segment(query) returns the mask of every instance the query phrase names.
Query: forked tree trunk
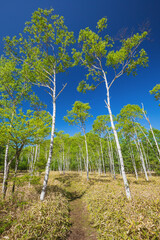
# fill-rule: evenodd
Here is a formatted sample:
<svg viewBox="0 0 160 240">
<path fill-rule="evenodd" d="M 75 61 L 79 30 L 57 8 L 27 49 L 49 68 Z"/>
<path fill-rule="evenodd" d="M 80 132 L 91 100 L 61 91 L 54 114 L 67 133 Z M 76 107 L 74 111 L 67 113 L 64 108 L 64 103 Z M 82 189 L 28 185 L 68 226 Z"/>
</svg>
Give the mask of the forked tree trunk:
<svg viewBox="0 0 160 240">
<path fill-rule="evenodd" d="M 110 118 L 111 125 L 114 135 L 117 148 L 120 162 L 121 167 L 121 171 L 123 179 L 125 189 L 127 198 L 130 199 L 131 199 L 131 195 L 129 186 L 126 175 L 124 165 L 123 158 L 120 145 L 116 129 L 114 124 L 113 119 L 112 113 L 110 105 L 110 100 L 109 89 L 107 80 L 105 72 L 103 70 L 104 81 L 105 79 L 105 84 L 107 92 L 107 101 L 106 103 L 108 110 Z"/>
<path fill-rule="evenodd" d="M 54 73 L 54 83 L 53 100 L 53 110 L 52 121 L 51 138 L 50 143 L 49 154 L 48 161 L 47 161 L 45 173 L 43 185 L 40 197 L 40 200 L 43 201 L 45 196 L 48 180 L 49 176 L 51 160 L 52 159 L 53 147 L 54 137 L 55 129 L 55 125 L 56 109 L 56 94 L 55 96 L 56 92 L 56 80 L 55 71 Z"/>
</svg>

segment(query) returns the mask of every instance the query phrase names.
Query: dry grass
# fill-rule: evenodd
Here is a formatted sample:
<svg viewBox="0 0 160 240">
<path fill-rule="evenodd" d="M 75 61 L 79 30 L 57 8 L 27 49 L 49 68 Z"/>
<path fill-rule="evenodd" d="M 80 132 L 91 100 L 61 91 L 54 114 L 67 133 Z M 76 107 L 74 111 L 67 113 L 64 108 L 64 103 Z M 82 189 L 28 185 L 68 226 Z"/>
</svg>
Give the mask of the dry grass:
<svg viewBox="0 0 160 240">
<path fill-rule="evenodd" d="M 1 202 L 0 211 L 2 215 L 4 229 L 5 229 L 1 239 L 18 239 L 68 239 L 66 237 L 70 227 L 69 210 L 69 201 L 79 198 L 87 205 L 90 216 L 90 220 L 98 233 L 98 239 L 103 240 L 117 240 L 121 239 L 126 240 L 139 240 L 143 239 L 148 240 L 160 240 L 160 177 L 152 177 L 148 183 L 141 177 L 137 182 L 133 176 L 128 176 L 132 196 L 132 200 L 128 201 L 126 198 L 122 179 L 119 175 L 116 180 L 112 180 L 110 176 L 101 176 L 93 174 L 90 174 L 90 180 L 86 182 L 86 174 L 81 175 L 76 173 L 71 172 L 65 174 L 51 173 L 46 198 L 44 202 L 39 202 L 39 194 L 42 187 L 36 186 L 31 186 L 29 189 L 28 185 L 20 186 L 15 196 L 12 198 L 7 197 L 6 202 Z M 4 225 L 8 220 L 8 225 Z"/>
<path fill-rule="evenodd" d="M 14 239 L 12 240 L 21 239 L 26 239 L 24 240 L 33 239 L 65 239 L 70 227 L 69 218 L 69 210 L 68 201 L 61 190 L 60 184 L 53 180 L 55 176 L 51 173 L 46 197 L 44 202 L 40 202 L 39 198 L 41 189 L 41 186 L 39 185 L 29 187 L 28 184 L 24 184 L 24 187 L 20 186 L 13 198 L 9 198 L 8 195 L 5 202 L 1 201 L 1 207 L 0 211 L 3 227 L 2 225 L 3 234 L 1 235 L 1 239 Z M 9 219 L 9 225 L 7 223 Z"/>
<path fill-rule="evenodd" d="M 128 201 L 125 196 L 124 188 L 122 180 L 119 176 L 117 180 L 111 180 L 110 178 L 104 177 L 93 179 L 91 179 L 92 185 L 85 197 L 87 203 L 91 218 L 92 223 L 97 230 L 99 235 L 99 239 L 115 240 L 124 239 L 128 240 L 132 239 L 139 240 L 143 239 L 147 240 L 152 239 L 156 240 L 160 239 L 160 194 L 159 196 L 160 188 L 160 177 L 152 177 L 148 183 L 141 177 L 137 182 L 134 177 L 128 176 L 129 181 L 132 195 L 132 200 Z"/>
</svg>

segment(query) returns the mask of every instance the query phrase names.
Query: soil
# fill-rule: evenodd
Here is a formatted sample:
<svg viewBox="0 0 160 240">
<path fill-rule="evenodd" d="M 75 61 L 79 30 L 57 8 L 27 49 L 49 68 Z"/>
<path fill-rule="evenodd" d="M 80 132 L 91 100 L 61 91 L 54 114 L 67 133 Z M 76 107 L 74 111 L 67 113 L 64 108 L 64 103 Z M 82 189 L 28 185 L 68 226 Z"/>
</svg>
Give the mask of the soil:
<svg viewBox="0 0 160 240">
<path fill-rule="evenodd" d="M 71 228 L 71 232 L 67 240 L 97 240 L 96 233 L 94 229 L 90 226 L 89 219 L 89 215 L 85 206 L 82 199 L 81 198 L 77 198 L 77 199 L 71 201 L 70 204 L 71 211 L 70 214 L 72 224 Z"/>
</svg>

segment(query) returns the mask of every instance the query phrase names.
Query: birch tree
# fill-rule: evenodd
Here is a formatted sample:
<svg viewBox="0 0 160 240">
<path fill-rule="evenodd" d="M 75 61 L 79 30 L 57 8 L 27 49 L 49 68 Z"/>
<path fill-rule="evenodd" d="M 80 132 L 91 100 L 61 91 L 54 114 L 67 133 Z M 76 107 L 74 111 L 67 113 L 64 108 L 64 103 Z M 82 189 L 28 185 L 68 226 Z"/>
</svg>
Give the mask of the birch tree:
<svg viewBox="0 0 160 240">
<path fill-rule="evenodd" d="M 73 32 L 69 32 L 68 29 L 64 23 L 64 17 L 54 14 L 53 13 L 53 9 L 47 10 L 39 9 L 33 13 L 32 18 L 30 22 L 26 22 L 26 26 L 22 35 L 21 33 L 19 38 L 14 37 L 11 41 L 9 37 L 6 38 L 6 47 L 7 51 L 22 62 L 23 70 L 23 74 L 26 79 L 33 84 L 43 88 L 47 91 L 51 98 L 52 110 L 52 124 L 50 145 L 48 161 L 47 161 L 45 174 L 40 200 L 44 200 L 47 185 L 48 181 L 53 148 L 54 134 L 55 130 L 56 108 L 56 101 L 58 97 L 63 90 L 65 88 L 66 84 L 62 86 L 62 87 L 57 94 L 56 88 L 57 84 L 56 76 L 59 73 L 65 72 L 68 68 L 72 66 L 71 60 L 68 49 L 70 45 L 74 43 Z"/>
<path fill-rule="evenodd" d="M 140 139 L 138 135 L 139 129 L 137 128 L 137 124 L 136 124 L 138 120 L 143 118 L 143 112 L 141 108 L 137 105 L 133 105 L 129 104 L 122 108 L 119 115 L 118 116 L 119 123 L 123 124 L 122 125 L 123 131 L 129 135 L 131 139 L 133 139 L 138 151 L 142 165 L 143 170 L 145 175 L 146 180 L 148 181 L 148 177 L 146 169 L 145 161 L 144 160 L 143 151 L 142 151 Z M 134 162 L 133 163 L 134 165 Z"/>
<path fill-rule="evenodd" d="M 93 126 L 93 131 L 99 135 L 100 147 L 101 155 L 103 166 L 104 173 L 106 174 L 105 167 L 103 152 L 102 143 L 101 139 L 104 135 L 106 131 L 106 126 L 107 120 L 105 115 L 99 115 L 101 116 L 97 116 L 96 121 L 95 119 L 93 124 L 92 128 Z"/>
<path fill-rule="evenodd" d="M 48 127 L 50 124 L 50 116 L 44 111 L 38 114 L 38 117 L 34 111 L 28 110 L 26 114 L 23 113 L 21 109 L 19 111 L 15 113 L 14 120 L 11 126 L 13 131 L 9 131 L 8 134 L 10 142 L 10 147 L 12 148 L 12 152 L 11 156 L 8 156 L 8 157 L 5 168 L 2 190 L 3 198 L 5 198 L 7 189 L 8 179 L 11 164 L 15 159 L 15 171 L 14 176 L 16 179 L 16 174 L 17 172 L 20 155 L 23 149 L 26 145 L 33 145 L 41 141 L 48 135 L 49 131 Z M 0 127 L 8 129 L 7 122 L 5 123 L 7 124 L 0 125 Z M 14 181 L 13 187 L 13 191 L 14 193 L 15 183 Z"/>
<path fill-rule="evenodd" d="M 76 125 L 80 127 L 83 133 L 85 139 L 86 155 L 86 166 L 87 176 L 87 180 L 89 180 L 89 171 L 88 167 L 89 165 L 88 148 L 86 134 L 86 122 L 89 117 L 91 117 L 91 115 L 89 113 L 90 107 L 88 103 L 83 103 L 79 101 L 76 101 L 73 105 L 73 107 L 71 111 L 67 111 L 67 115 L 64 118 L 65 121 L 72 125 Z"/>
<path fill-rule="evenodd" d="M 4 163 L 4 167 L 3 188 L 2 186 L 3 197 L 5 197 L 9 167 L 12 161 L 7 158 L 9 158 L 10 140 L 12 134 L 13 128 L 12 129 L 15 116 L 17 112 L 17 109 L 22 105 L 22 101 L 28 100 L 32 102 L 33 98 L 32 97 L 32 93 L 31 88 L 30 86 L 22 76 L 22 71 L 18 68 L 19 62 L 15 59 L 7 59 L 6 57 L 2 56 L 1 55 L 0 62 L 0 117 L 1 123 L 0 123 L 2 131 L 6 140 L 5 143 L 6 143 L 5 154 Z"/>
<path fill-rule="evenodd" d="M 120 144 L 118 138 L 117 132 L 115 127 L 112 114 L 110 98 L 110 91 L 111 87 L 119 78 L 125 74 L 133 73 L 135 75 L 137 71 L 138 66 L 147 66 L 148 58 L 146 53 L 144 49 L 139 49 L 139 47 L 145 38 L 146 38 L 147 32 L 139 33 L 135 34 L 129 38 L 121 40 L 119 50 L 112 50 L 113 47 L 117 48 L 109 35 L 101 34 L 103 30 L 107 28 L 107 18 L 103 18 L 98 21 L 97 26 L 98 33 L 93 31 L 87 27 L 86 29 L 80 30 L 78 42 L 81 47 L 81 51 L 73 50 L 74 60 L 75 58 L 75 64 L 81 63 L 80 64 L 88 69 L 88 73 L 85 80 L 88 80 L 90 75 L 94 81 L 95 79 L 95 84 L 90 84 L 83 80 L 79 85 L 78 89 L 80 92 L 88 90 L 93 90 L 103 82 L 106 89 L 106 97 L 105 102 L 109 113 L 111 124 L 115 139 L 119 157 L 121 166 L 121 170 L 125 188 L 127 198 L 131 198 L 130 190 L 129 187 L 125 172 L 123 159 Z M 114 76 L 113 78 L 107 75 L 108 69 L 112 68 Z"/>
</svg>

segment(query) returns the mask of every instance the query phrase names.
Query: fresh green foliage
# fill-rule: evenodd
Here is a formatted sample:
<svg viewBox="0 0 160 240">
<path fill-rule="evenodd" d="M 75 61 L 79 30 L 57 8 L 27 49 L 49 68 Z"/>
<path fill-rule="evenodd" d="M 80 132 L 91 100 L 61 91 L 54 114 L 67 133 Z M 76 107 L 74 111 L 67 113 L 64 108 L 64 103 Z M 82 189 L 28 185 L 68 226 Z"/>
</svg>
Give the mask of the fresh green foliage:
<svg viewBox="0 0 160 240">
<path fill-rule="evenodd" d="M 133 105 L 129 104 L 122 108 L 120 112 L 117 116 L 118 122 L 119 123 L 118 126 L 123 128 L 123 131 L 126 133 L 130 133 L 134 132 L 134 128 L 136 124 L 139 120 L 143 118 L 143 112 L 141 108 L 137 105 Z"/>
<path fill-rule="evenodd" d="M 109 116 L 105 115 L 99 115 L 101 116 L 97 116 L 96 120 L 94 120 L 93 127 L 93 131 L 99 135 L 100 137 L 105 134 L 105 133 L 107 129 L 107 125 L 109 122 L 110 121 Z"/>
<path fill-rule="evenodd" d="M 26 22 L 26 26 L 23 34 L 20 34 L 19 38 L 15 37 L 14 36 L 11 40 L 10 37 L 6 37 L 5 41 L 7 54 L 11 54 L 16 57 L 22 61 L 22 71 L 23 77 L 31 82 L 36 84 L 39 86 L 45 86 L 51 90 L 49 86 L 53 82 L 52 76 L 56 71 L 56 73 L 63 72 L 72 65 L 71 58 L 67 49 L 70 45 L 74 43 L 74 39 L 73 32 L 69 32 L 67 27 L 65 26 L 63 17 L 55 14 L 53 9 L 48 10 L 44 10 L 40 8 L 32 14 L 31 22 Z"/>
<path fill-rule="evenodd" d="M 112 80 L 108 79 L 108 87 L 110 87 L 116 79 L 117 79 L 125 73 L 130 74 L 131 72 L 134 76 L 137 72 L 138 65 L 144 67 L 148 66 L 148 58 L 146 53 L 144 49 L 138 50 L 140 44 L 143 42 L 147 35 L 147 32 L 139 33 L 135 34 L 129 38 L 121 40 L 118 45 L 121 45 L 118 50 L 112 50 L 113 47 L 117 49 L 117 45 L 113 42 L 112 38 L 108 35 L 103 34 L 101 37 L 100 32 L 107 28 L 107 18 L 103 18 L 98 21 L 97 25 L 98 33 L 93 31 L 87 27 L 86 29 L 80 30 L 78 41 L 82 46 L 81 51 L 78 51 L 74 48 L 72 52 L 75 61 L 75 65 L 80 63 L 80 64 L 88 69 L 88 74 L 85 76 L 87 81 L 90 75 L 94 81 L 99 83 L 95 84 L 90 84 L 83 80 L 79 85 L 77 89 L 81 92 L 86 92 L 86 90 L 94 90 L 100 83 L 104 82 L 103 75 L 107 74 L 107 70 L 110 66 L 114 70 L 115 76 Z"/>
<path fill-rule="evenodd" d="M 153 94 L 156 100 L 159 101 L 160 99 L 160 84 L 157 84 L 150 92 L 150 94 Z"/>
<path fill-rule="evenodd" d="M 92 117 L 89 113 L 90 108 L 89 103 L 83 103 L 79 101 L 76 101 L 73 105 L 73 107 L 71 111 L 67 111 L 67 116 L 64 117 L 64 120 L 70 124 L 73 125 L 77 125 L 83 128 L 84 130 L 85 128 L 86 120 L 90 117 Z"/>
</svg>

